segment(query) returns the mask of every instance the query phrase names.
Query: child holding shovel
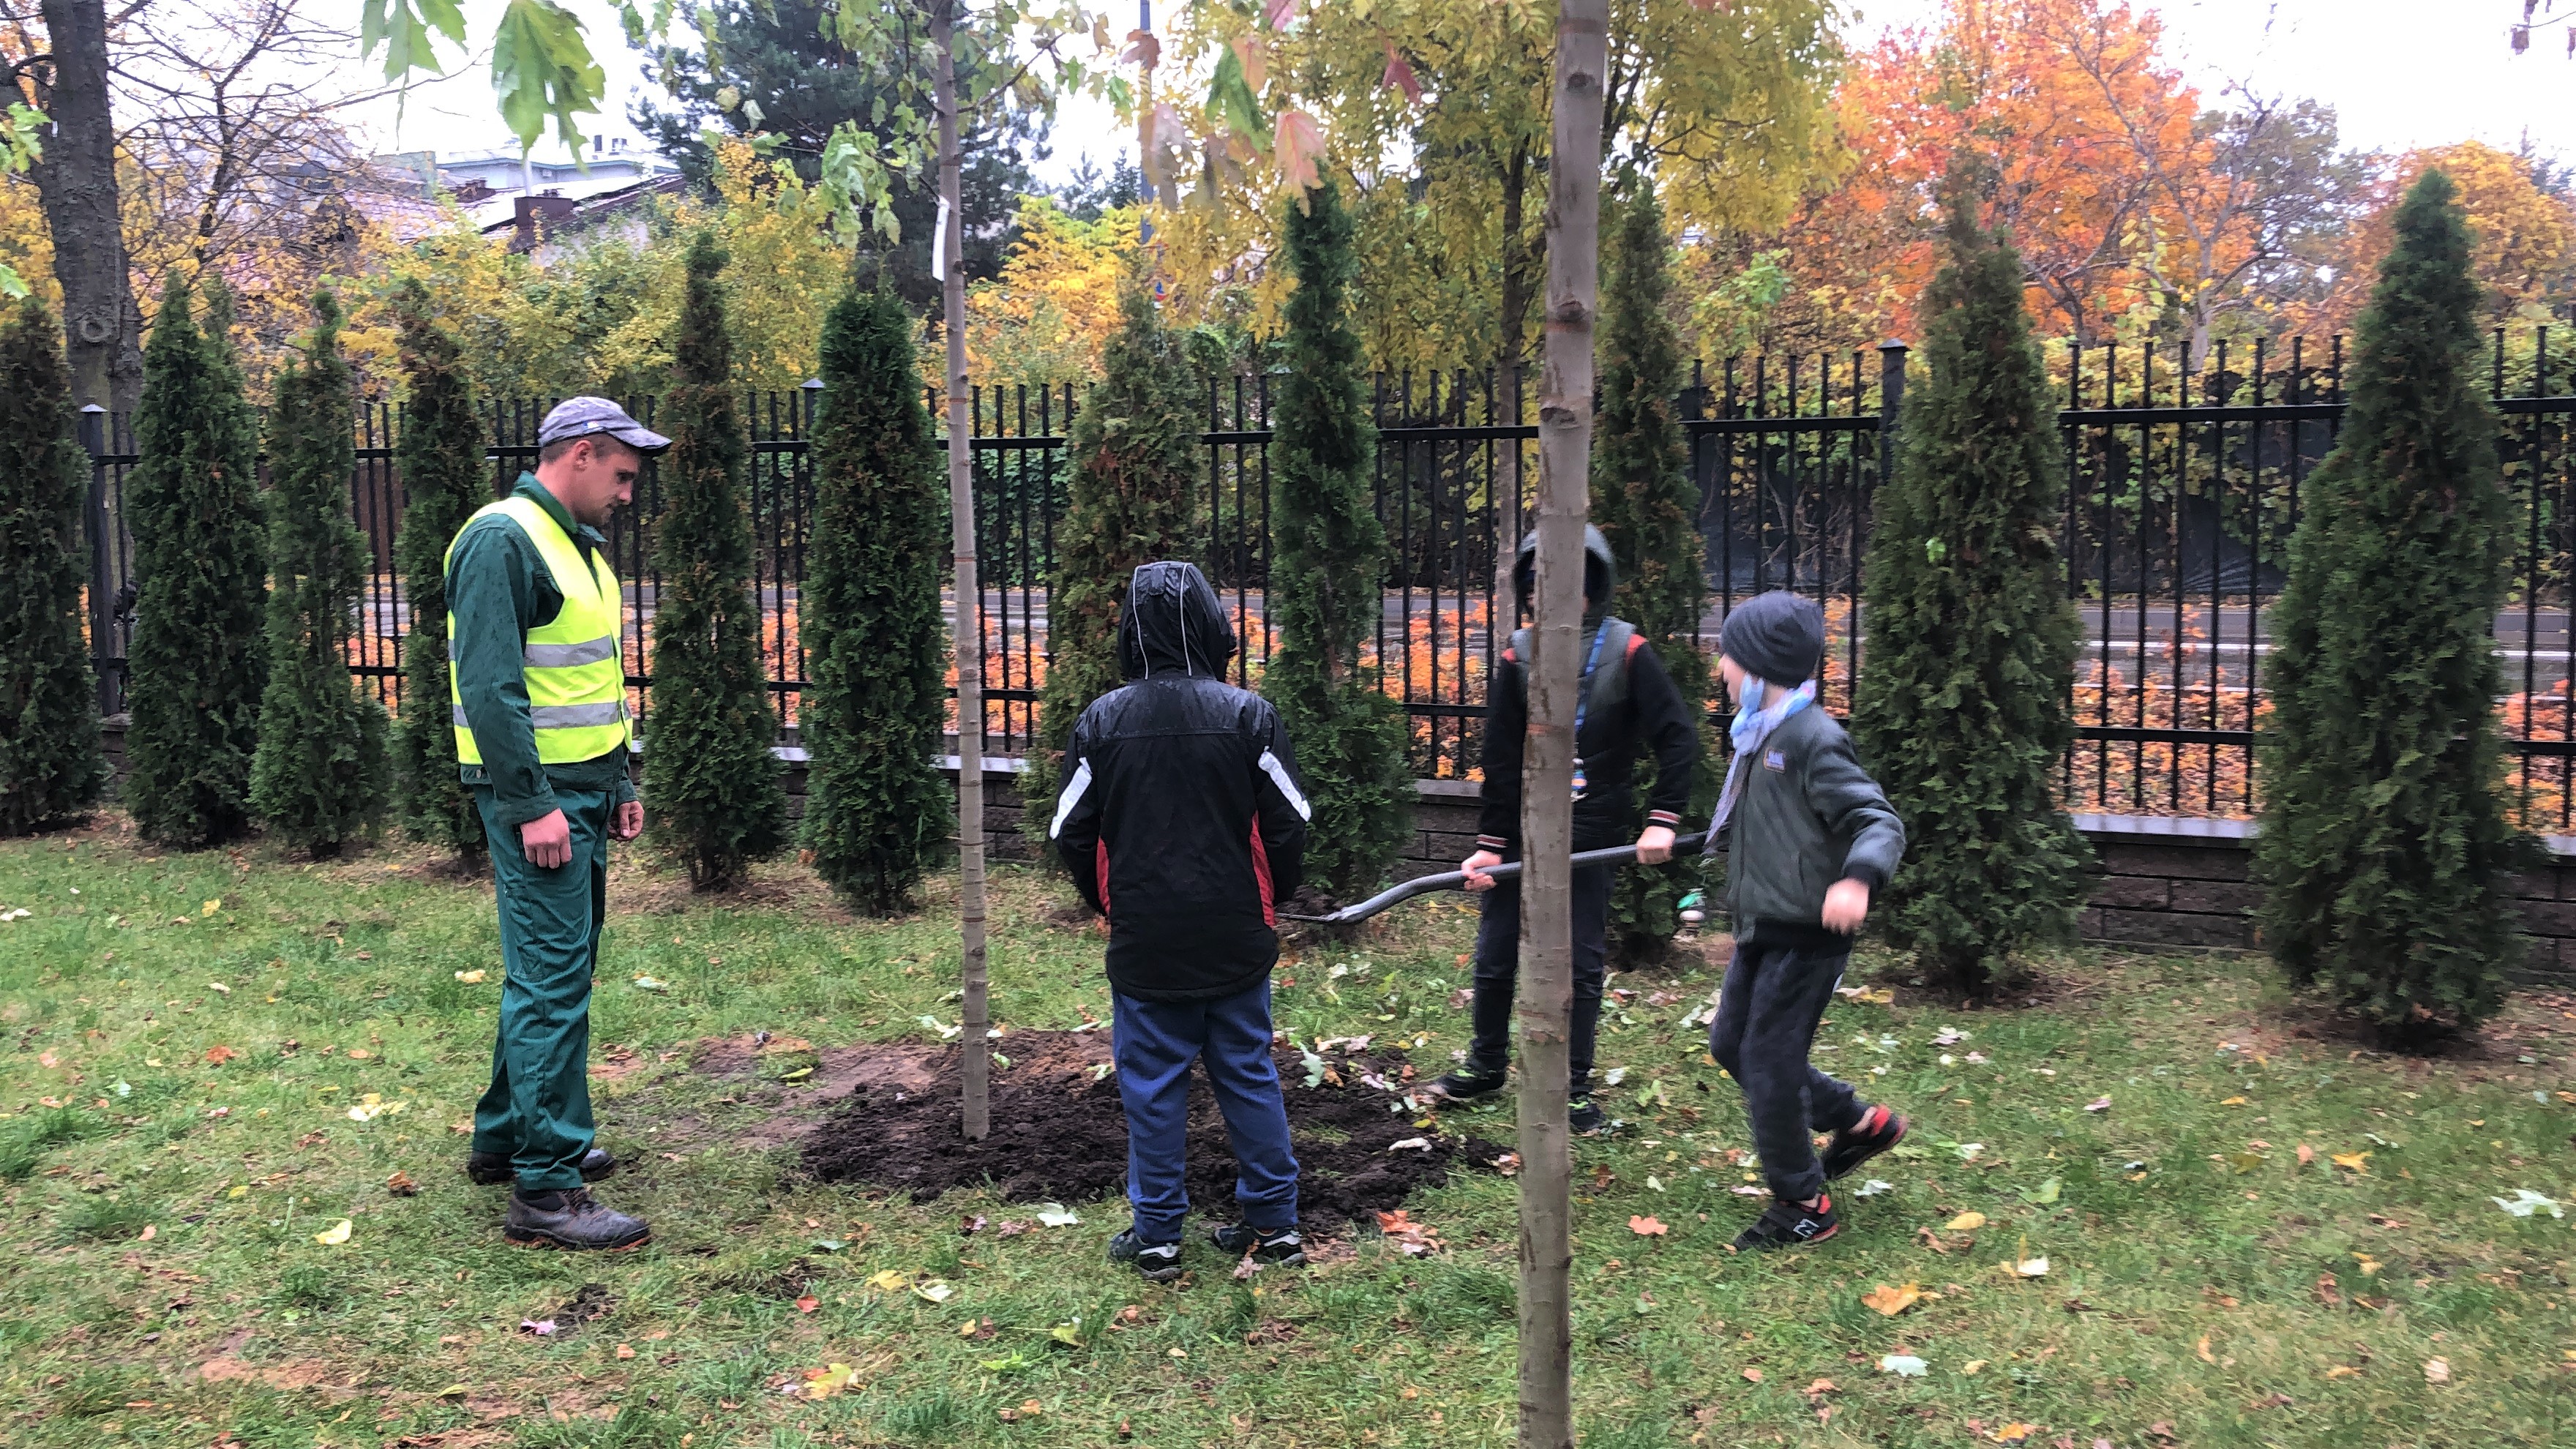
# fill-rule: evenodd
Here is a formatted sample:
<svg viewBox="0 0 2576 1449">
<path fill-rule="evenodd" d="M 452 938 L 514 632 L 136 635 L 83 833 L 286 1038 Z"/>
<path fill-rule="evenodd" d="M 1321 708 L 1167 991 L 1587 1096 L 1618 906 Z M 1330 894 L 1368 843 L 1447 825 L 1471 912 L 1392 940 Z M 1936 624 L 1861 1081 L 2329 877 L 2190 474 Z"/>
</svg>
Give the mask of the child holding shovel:
<svg viewBox="0 0 2576 1449">
<path fill-rule="evenodd" d="M 1734 608 L 1722 626 L 1720 671 L 1739 708 L 1730 729 L 1732 757 L 1705 848 L 1712 855 L 1726 842 L 1729 905 L 1736 943 L 1708 1036 L 1711 1054 L 1739 1084 L 1773 1202 L 1734 1242 L 1739 1251 L 1814 1243 L 1834 1235 L 1840 1223 L 1826 1185 L 1903 1140 L 1908 1119 L 1882 1105 L 1863 1104 L 1851 1086 L 1815 1069 L 1808 1061 L 1812 1039 L 1848 961 L 1852 935 L 1865 920 L 1872 892 L 1891 876 L 1903 854 L 1905 830 L 1881 789 L 1862 768 L 1843 729 L 1814 704 L 1825 639 L 1822 609 L 1804 596 L 1775 590 Z M 1820 1159 L 1809 1133 L 1833 1134 Z"/>
</svg>

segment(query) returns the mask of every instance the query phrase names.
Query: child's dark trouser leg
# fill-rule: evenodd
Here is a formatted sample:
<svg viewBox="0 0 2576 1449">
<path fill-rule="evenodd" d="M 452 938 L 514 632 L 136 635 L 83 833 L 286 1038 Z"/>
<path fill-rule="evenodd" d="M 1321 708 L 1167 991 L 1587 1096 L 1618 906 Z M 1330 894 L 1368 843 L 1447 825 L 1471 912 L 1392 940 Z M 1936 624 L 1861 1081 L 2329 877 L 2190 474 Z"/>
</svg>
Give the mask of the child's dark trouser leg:
<svg viewBox="0 0 2576 1449">
<path fill-rule="evenodd" d="M 1236 1195 L 1244 1221 L 1257 1228 L 1276 1230 L 1297 1224 L 1298 1167 L 1291 1150 L 1289 1128 L 1272 1048 L 1270 988 L 1266 985 L 1205 1005 L 1204 1061 L 1238 1167 Z"/>
<path fill-rule="evenodd" d="M 1571 1090 L 1578 1094 L 1587 1089 L 1595 1061 L 1599 1020 L 1606 978 L 1607 917 L 1614 867 L 1602 866 L 1574 871 L 1571 883 L 1573 986 L 1569 1042 Z"/>
<path fill-rule="evenodd" d="M 1823 1190 L 1823 1177 L 1809 1132 L 1840 1130 L 1858 1121 L 1862 1108 L 1851 1087 L 1811 1067 L 1807 1058 L 1816 1028 L 1841 972 L 1844 956 L 1803 956 L 1791 949 L 1740 950 L 1722 985 L 1718 1013 L 1710 1028 L 1710 1051 L 1742 1087 L 1757 1151 L 1775 1196 L 1784 1201 L 1809 1201 Z"/>
<path fill-rule="evenodd" d="M 1508 1066 L 1510 1028 L 1515 997 L 1520 921 L 1518 882 L 1504 882 L 1482 895 L 1474 964 L 1473 1031 L 1467 1064 L 1478 1071 L 1497 1072 Z M 1571 1087 L 1580 1092 L 1588 1082 L 1595 1056 L 1598 1022 L 1606 975 L 1606 937 L 1609 897 L 1614 867 L 1601 866 L 1575 872 L 1572 879 L 1573 995 L 1570 1028 Z"/>
<path fill-rule="evenodd" d="M 1472 1032 L 1467 1065 L 1480 1073 L 1501 1072 L 1509 1063 L 1509 1034 L 1516 980 L 1519 926 L 1519 889 L 1516 881 L 1506 881 L 1480 894 L 1480 919 L 1474 957 Z"/>
<path fill-rule="evenodd" d="M 1146 1002 L 1113 992 L 1113 1047 L 1119 1091 L 1128 1122 L 1129 1160 L 1128 1190 L 1137 1238 L 1150 1244 L 1179 1241 L 1188 1207 L 1185 1178 L 1188 1069 L 1207 1035 L 1206 1004 Z"/>
</svg>

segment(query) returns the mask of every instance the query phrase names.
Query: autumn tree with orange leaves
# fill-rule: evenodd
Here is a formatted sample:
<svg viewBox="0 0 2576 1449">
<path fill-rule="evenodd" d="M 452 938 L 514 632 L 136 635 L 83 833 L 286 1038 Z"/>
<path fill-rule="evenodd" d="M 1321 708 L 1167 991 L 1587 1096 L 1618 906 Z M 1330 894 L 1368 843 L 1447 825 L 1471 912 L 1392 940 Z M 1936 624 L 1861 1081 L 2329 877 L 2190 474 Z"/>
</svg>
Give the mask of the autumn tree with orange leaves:
<svg viewBox="0 0 2576 1449">
<path fill-rule="evenodd" d="M 1852 163 L 1840 184 L 1808 201 L 1782 233 L 1715 246 L 1696 260 L 1703 287 L 1713 288 L 1767 254 L 1790 274 L 1765 341 L 1849 347 L 1918 331 L 1913 309 L 1939 258 L 1937 188 L 1956 157 L 1975 159 L 1986 177 L 1985 220 L 2009 231 L 2024 261 L 2027 301 L 2040 333 L 2092 342 L 2141 333 L 2188 340 L 2196 357 L 2233 324 L 2269 331 L 2267 315 L 2309 284 L 2354 184 L 2354 164 L 2337 151 L 2330 111 L 2238 91 L 2209 104 L 2160 53 L 2161 24 L 2153 13 L 2102 0 L 1955 0 L 1938 27 L 1897 31 L 1857 57 L 1836 102 Z"/>
</svg>

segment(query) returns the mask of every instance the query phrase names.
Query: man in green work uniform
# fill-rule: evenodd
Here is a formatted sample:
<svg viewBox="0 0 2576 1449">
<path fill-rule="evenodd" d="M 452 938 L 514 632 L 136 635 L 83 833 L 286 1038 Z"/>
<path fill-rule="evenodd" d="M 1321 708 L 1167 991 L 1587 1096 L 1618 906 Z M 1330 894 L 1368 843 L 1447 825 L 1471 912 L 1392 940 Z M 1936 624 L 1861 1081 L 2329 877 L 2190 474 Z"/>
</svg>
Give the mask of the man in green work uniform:
<svg viewBox="0 0 2576 1449">
<path fill-rule="evenodd" d="M 462 780 L 473 788 L 489 839 L 506 972 L 491 1082 L 477 1107 L 467 1174 L 476 1183 L 515 1181 L 504 1233 L 514 1243 L 575 1249 L 626 1249 L 648 1239 L 648 1224 L 596 1201 L 584 1184 L 612 1172 L 614 1159 L 597 1147 L 586 1077 L 589 999 L 604 911 L 608 839 L 634 839 L 644 818 L 627 769 L 631 738 L 622 653 L 623 600 L 599 530 L 630 497 L 645 454 L 670 445 L 606 399 L 580 396 L 557 406 L 541 424 L 539 462 L 508 498 L 481 508 L 460 531 L 446 555 L 453 716 Z"/>
</svg>

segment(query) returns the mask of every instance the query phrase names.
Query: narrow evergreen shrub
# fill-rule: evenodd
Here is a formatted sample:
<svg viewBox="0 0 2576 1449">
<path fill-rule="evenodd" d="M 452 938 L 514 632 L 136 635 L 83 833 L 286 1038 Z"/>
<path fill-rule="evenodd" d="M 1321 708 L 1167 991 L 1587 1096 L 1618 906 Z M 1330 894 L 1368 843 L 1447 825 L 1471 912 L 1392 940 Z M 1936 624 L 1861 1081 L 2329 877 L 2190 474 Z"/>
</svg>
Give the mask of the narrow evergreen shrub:
<svg viewBox="0 0 2576 1449">
<path fill-rule="evenodd" d="M 438 324 L 427 287 L 412 278 L 396 296 L 396 312 L 407 405 L 395 455 L 407 499 L 396 549 L 410 620 L 404 647 L 405 691 L 394 743 L 397 806 L 403 829 L 415 840 L 477 862 L 486 850 L 484 831 L 471 791 L 460 782 L 452 725 L 444 562 L 446 549 L 488 492 L 483 427 L 473 411 L 460 344 Z"/>
<path fill-rule="evenodd" d="M 2404 1042 L 2472 1025 L 2497 1011 L 2522 948 L 2501 880 L 2522 848 L 2496 794 L 2502 760 L 2492 704 L 2503 690 L 2491 629 L 2505 596 L 2509 509 L 2497 460 L 2494 417 L 2476 373 L 2480 290 L 2470 271 L 2470 232 L 2445 173 L 2427 171 L 2394 216 L 2395 241 L 2357 331 L 2347 411 L 2335 449 L 2307 480 L 2285 588 L 2270 615 L 2276 647 L 2265 668 L 2274 709 L 2258 741 L 2264 809 L 2254 862 L 2266 889 L 2261 938 L 2289 976 Z"/>
<path fill-rule="evenodd" d="M 0 318 L 0 836 L 22 835 L 71 822 L 96 800 L 105 777 L 95 689 L 82 624 L 82 595 L 86 573 L 81 510 L 88 477 L 87 457 L 76 439 L 68 369 L 62 355 L 59 328 L 48 309 L 31 296 Z"/>
<path fill-rule="evenodd" d="M 128 520 L 138 592 L 129 662 L 126 802 L 144 838 L 169 846 L 197 848 L 229 842 L 250 829 L 250 775 L 268 659 L 261 638 L 265 608 L 266 544 L 257 479 L 257 425 L 229 339 L 232 300 L 220 282 L 208 282 L 201 328 L 186 281 L 171 278 L 145 352 L 146 385 L 132 426 L 140 459 L 127 481 Z"/>
<path fill-rule="evenodd" d="M 1877 491 L 1862 608 L 1867 666 L 1859 674 L 1852 730 L 1863 764 L 1875 773 L 1910 831 L 1906 862 L 1872 906 L 1871 921 L 1936 980 L 1971 994 L 1986 994 L 2012 956 L 2033 944 L 2070 939 L 2088 851 L 2054 798 L 2053 773 L 2073 734 L 2069 689 L 2081 632 L 2052 530 L 2062 515 L 2065 484 L 2042 367 L 2024 312 L 2022 266 L 2011 245 L 1978 225 L 1968 187 L 1952 185 L 1944 263 L 1926 293 L 1920 372 L 1905 402 L 1898 472 Z"/>
<path fill-rule="evenodd" d="M 1166 327 L 1141 278 L 1130 277 L 1121 289 L 1121 323 L 1104 348 L 1101 378 L 1087 390 L 1070 432 L 1072 469 L 1066 515 L 1059 525 L 1049 603 L 1048 668 L 1022 785 L 1027 833 L 1041 860 L 1053 859 L 1045 838 L 1071 728 L 1091 702 L 1123 682 L 1116 649 L 1116 626 L 1131 574 L 1144 563 L 1169 559 L 1196 561 L 1202 552 L 1200 404 L 1184 336 Z"/>
<path fill-rule="evenodd" d="M 1359 668 L 1360 648 L 1379 619 L 1387 540 L 1374 508 L 1371 473 L 1377 434 L 1365 400 L 1359 342 L 1348 315 L 1356 273 L 1352 221 L 1332 182 L 1286 206 L 1284 258 L 1296 284 L 1286 307 L 1285 368 L 1273 417 L 1273 553 L 1267 598 L 1276 641 L 1261 684 L 1292 741 L 1313 811 L 1306 857 L 1308 877 L 1339 899 L 1368 893 L 1394 861 L 1412 824 L 1403 713 L 1382 690 L 1376 671 Z"/>
<path fill-rule="evenodd" d="M 349 647 L 365 577 L 368 545 L 354 523 L 350 491 L 354 460 L 352 375 L 338 348 L 341 313 L 335 295 L 326 288 L 315 295 L 316 327 L 301 356 L 278 377 L 271 418 L 270 569 L 266 640 L 269 668 L 260 713 L 251 785 L 252 806 L 273 835 L 319 859 L 333 856 L 380 818 L 384 798 L 386 714 L 372 691 L 357 688 L 349 667 Z"/>
<path fill-rule="evenodd" d="M 851 287 L 827 314 L 822 333 L 820 414 L 811 431 L 816 512 L 799 614 L 809 682 L 800 699 L 799 732 L 809 758 L 803 839 L 817 872 L 855 909 L 884 916 L 909 908 L 920 880 L 945 850 L 954 815 L 953 797 L 935 764 L 943 711 L 946 644 L 940 601 L 950 514 L 915 365 L 910 315 L 891 293 Z"/>
<path fill-rule="evenodd" d="M 1602 300 L 1600 397 L 1594 435 L 1591 512 L 1612 548 L 1620 580 L 1609 611 L 1633 624 L 1664 664 L 1705 744 L 1708 661 L 1695 642 L 1702 596 L 1702 546 L 1677 401 L 1685 378 L 1680 342 L 1670 314 L 1671 250 L 1659 201 L 1648 178 L 1631 177 L 1616 209 Z M 1623 870 L 1616 876 L 1611 903 L 1610 945 L 1616 959 L 1637 964 L 1661 960 L 1679 926 L 1679 901 L 1702 883 L 1698 853 L 1685 852 L 1667 865 Z M 1702 823 L 1715 804 L 1716 784 L 1704 767 L 1697 778 L 1691 825 Z M 1638 761 L 1635 788 L 1640 821 L 1656 775 L 1650 754 Z"/>
<path fill-rule="evenodd" d="M 686 292 L 676 335 L 673 384 L 664 399 L 663 427 L 674 444 L 660 464 L 663 500 L 654 549 L 660 581 L 652 624 L 651 700 L 643 738 L 645 791 L 660 846 L 683 861 L 696 890 L 718 889 L 736 884 L 747 862 L 773 853 L 785 843 L 784 794 L 774 747 L 778 731 L 760 653 L 761 614 L 750 590 L 754 542 L 744 500 L 750 445 L 734 387 L 731 336 L 719 275 L 729 260 L 709 231 L 700 231 L 686 258 Z"/>
</svg>

